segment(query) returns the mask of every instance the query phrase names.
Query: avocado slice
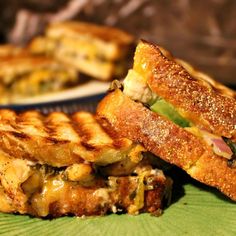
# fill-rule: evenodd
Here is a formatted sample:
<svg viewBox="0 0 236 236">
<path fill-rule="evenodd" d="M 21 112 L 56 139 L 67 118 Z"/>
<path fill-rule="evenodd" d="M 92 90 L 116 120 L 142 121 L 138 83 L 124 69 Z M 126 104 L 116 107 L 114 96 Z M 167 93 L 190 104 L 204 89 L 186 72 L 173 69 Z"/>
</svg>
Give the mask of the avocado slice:
<svg viewBox="0 0 236 236">
<path fill-rule="evenodd" d="M 191 126 L 189 121 L 182 117 L 174 107 L 173 105 L 169 103 L 165 100 L 161 98 L 159 98 L 154 104 L 150 106 L 150 109 L 154 112 L 158 113 L 158 114 L 163 116 L 174 122 L 176 124 L 182 127 L 189 127 Z"/>
<path fill-rule="evenodd" d="M 235 143 L 229 139 L 224 137 L 223 138 L 225 142 L 230 148 L 235 155 L 236 155 L 236 143 Z"/>
</svg>

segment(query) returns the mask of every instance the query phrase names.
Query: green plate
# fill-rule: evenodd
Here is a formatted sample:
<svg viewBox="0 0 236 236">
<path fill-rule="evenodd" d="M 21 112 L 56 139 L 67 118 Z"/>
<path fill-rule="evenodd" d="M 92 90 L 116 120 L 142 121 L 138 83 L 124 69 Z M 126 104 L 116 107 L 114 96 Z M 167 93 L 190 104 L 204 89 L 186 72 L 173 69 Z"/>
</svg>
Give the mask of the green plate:
<svg viewBox="0 0 236 236">
<path fill-rule="evenodd" d="M 71 235 L 100 236 L 113 236 L 138 235 L 142 236 L 153 235 L 159 235 L 163 236 L 168 235 L 185 235 L 198 236 L 205 235 L 209 236 L 228 235 L 236 235 L 236 204 L 225 198 L 217 190 L 213 190 L 195 182 L 187 183 L 182 186 L 175 189 L 174 196 L 174 202 L 165 211 L 163 215 L 159 217 L 155 217 L 148 214 L 141 214 L 137 216 L 123 215 L 112 215 L 101 217 L 82 218 L 72 217 L 66 217 L 50 220 L 46 220 L 11 214 L 0 214 L 0 234 L 9 236 L 14 235 L 54 235 L 52 236 L 60 235 L 73 236 Z"/>
</svg>

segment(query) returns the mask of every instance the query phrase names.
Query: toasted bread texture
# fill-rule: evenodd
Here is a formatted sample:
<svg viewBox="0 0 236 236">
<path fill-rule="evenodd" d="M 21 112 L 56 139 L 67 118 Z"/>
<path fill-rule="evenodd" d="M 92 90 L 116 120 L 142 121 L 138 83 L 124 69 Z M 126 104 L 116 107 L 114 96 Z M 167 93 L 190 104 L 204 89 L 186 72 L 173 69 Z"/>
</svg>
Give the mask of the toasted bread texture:
<svg viewBox="0 0 236 236">
<path fill-rule="evenodd" d="M 148 150 L 166 161 L 176 165 L 182 168 L 190 175 L 197 180 L 206 184 L 217 188 L 233 200 L 236 200 L 236 169 L 232 168 L 227 165 L 227 159 L 221 157 L 214 154 L 213 149 L 200 138 L 190 133 L 163 117 L 151 111 L 140 103 L 135 102 L 125 95 L 118 89 L 106 96 L 100 103 L 97 109 L 97 115 L 99 120 L 107 131 L 120 136 L 129 138 L 135 142 L 139 142 Z"/>
<path fill-rule="evenodd" d="M 94 162 L 101 165 L 105 165 L 120 161 L 127 157 L 129 154 L 137 145 L 125 138 L 117 138 L 108 134 L 95 119 L 93 115 L 87 112 L 78 112 L 70 116 L 67 115 L 61 112 L 55 112 L 45 116 L 36 111 L 30 111 L 18 114 L 9 110 L 0 110 L 0 148 L 13 157 L 27 159 L 39 163 L 58 167 L 67 166 L 76 163 L 80 163 L 84 161 Z M 140 148 L 140 152 L 144 150 Z"/>
<path fill-rule="evenodd" d="M 135 55 L 133 69 L 143 77 L 153 92 L 162 97 L 174 106 L 183 116 L 191 121 L 196 125 L 205 129 L 215 134 L 229 138 L 236 142 L 236 107 L 235 92 L 216 82 L 203 74 L 198 72 L 186 63 L 180 60 L 174 59 L 168 52 L 153 44 L 143 41 L 138 44 Z"/>
</svg>

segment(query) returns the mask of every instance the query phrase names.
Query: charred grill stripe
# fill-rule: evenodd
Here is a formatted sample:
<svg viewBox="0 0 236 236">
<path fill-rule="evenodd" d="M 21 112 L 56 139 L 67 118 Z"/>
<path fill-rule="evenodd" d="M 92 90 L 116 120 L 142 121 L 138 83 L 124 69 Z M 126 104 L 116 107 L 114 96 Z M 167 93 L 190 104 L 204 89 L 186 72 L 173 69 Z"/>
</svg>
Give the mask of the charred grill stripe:
<svg viewBox="0 0 236 236">
<path fill-rule="evenodd" d="M 54 112 L 47 116 L 35 111 L 24 112 L 16 115 L 11 120 L 11 112 L 7 110 L 3 111 L 0 111 L 0 118 L 2 113 L 6 121 L 0 122 L 0 135 L 1 133 L 0 143 L 2 150 L 14 157 L 24 159 L 32 160 L 38 163 L 43 163 L 58 167 L 82 162 L 86 160 L 93 162 L 100 157 L 105 157 L 107 153 L 113 152 L 114 154 L 119 156 L 119 151 L 123 152 L 125 150 L 132 148 L 132 142 L 125 139 L 117 139 L 115 135 L 110 137 L 103 129 L 92 114 L 85 112 L 78 112 L 71 116 L 66 115 L 60 112 Z"/>
<path fill-rule="evenodd" d="M 30 138 L 27 134 L 18 132 L 16 131 L 10 131 L 9 134 L 12 135 L 17 138 L 22 139 L 29 139 Z"/>
<path fill-rule="evenodd" d="M 100 123 L 102 122 L 98 120 L 96 116 L 95 118 L 97 123 L 98 122 L 100 126 L 100 127 L 105 134 L 112 140 L 111 146 L 115 148 L 115 149 L 119 149 L 123 147 L 124 145 L 124 139 L 119 139 L 118 135 L 119 134 L 115 132 L 115 131 L 111 129 L 108 129 L 104 126 L 106 126 L 106 123 Z"/>
<path fill-rule="evenodd" d="M 92 137 L 91 130 L 87 129 L 86 126 L 88 124 L 87 121 L 85 121 L 82 117 L 81 119 L 81 115 L 79 112 L 72 115 L 72 120 L 73 120 L 78 134 L 83 141 L 84 142 L 89 141 Z"/>
<path fill-rule="evenodd" d="M 48 135 L 49 136 L 53 137 L 56 139 L 62 139 L 65 141 L 73 141 L 77 142 L 79 139 L 79 137 L 77 133 L 73 127 L 70 117 L 69 117 L 65 114 L 61 112 L 52 112 L 45 120 L 45 125 L 47 129 Z"/>
<path fill-rule="evenodd" d="M 94 151 L 92 152 L 97 151 L 99 151 L 99 149 L 95 146 L 91 144 L 89 144 L 89 143 L 85 141 L 81 141 L 80 143 L 85 149 L 89 151 Z"/>
<path fill-rule="evenodd" d="M 68 140 L 59 140 L 53 137 L 47 137 L 46 136 L 45 141 L 48 141 L 52 143 L 53 144 L 57 144 L 55 145 L 60 144 L 58 145 L 62 144 L 60 145 L 70 143 L 70 141 Z"/>
</svg>

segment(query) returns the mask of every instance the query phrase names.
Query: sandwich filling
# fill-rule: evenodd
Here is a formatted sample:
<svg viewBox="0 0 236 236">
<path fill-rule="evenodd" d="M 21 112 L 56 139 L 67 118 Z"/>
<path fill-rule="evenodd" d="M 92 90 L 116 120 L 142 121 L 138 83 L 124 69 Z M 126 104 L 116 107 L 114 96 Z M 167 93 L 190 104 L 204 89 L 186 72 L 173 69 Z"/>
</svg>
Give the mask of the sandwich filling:
<svg viewBox="0 0 236 236">
<path fill-rule="evenodd" d="M 4 103 L 15 102 L 19 98 L 29 97 L 41 94 L 58 91 L 65 88 L 72 86 L 78 82 L 78 74 L 74 69 L 68 68 L 63 64 L 51 60 L 45 57 L 41 57 L 25 56 L 27 57 L 11 58 L 4 60 L 3 58 L 0 62 L 1 67 L 0 72 L 0 84 L 2 91 L 2 95 L 0 99 L 0 102 Z"/>
<path fill-rule="evenodd" d="M 32 52 L 36 54 L 42 54 L 54 55 L 58 59 L 71 65 L 77 69 L 81 72 L 90 76 L 104 80 L 110 79 L 113 75 L 119 77 L 124 74 L 125 66 L 127 64 L 125 55 L 120 55 L 116 46 L 111 43 L 105 42 L 100 41 L 90 37 L 86 38 L 80 37 L 72 38 L 66 37 L 54 38 L 42 38 L 36 39 L 31 43 L 30 47 Z"/>
<path fill-rule="evenodd" d="M 197 136 L 203 139 L 207 144 L 211 146 L 215 154 L 224 158 L 228 159 L 228 163 L 230 167 L 235 167 L 236 148 L 236 144 L 229 139 L 212 134 L 201 128 L 196 126 L 193 122 L 186 118 L 185 117 L 184 113 L 177 109 L 170 103 L 164 99 L 153 92 L 144 78 L 140 74 L 133 70 L 129 70 L 128 74 L 124 81 L 124 88 L 123 90 L 124 94 L 134 100 L 142 103 L 154 112 L 172 121 L 172 122 Z"/>
<path fill-rule="evenodd" d="M 167 203 L 170 199 L 171 187 L 172 183 L 171 179 L 165 177 L 161 170 L 154 169 L 149 165 L 141 162 L 137 163 L 133 169 L 124 175 L 118 176 L 111 172 L 109 176 L 99 174 L 102 170 L 99 166 L 95 166 L 90 163 L 73 164 L 67 167 L 58 168 L 46 165 L 39 164 L 26 160 L 14 158 L 1 151 L 0 156 L 0 210 L 4 212 L 18 212 L 22 214 L 26 213 L 31 215 L 43 217 L 50 215 L 53 216 L 58 216 L 72 213 L 79 216 L 86 215 L 95 215 L 104 214 L 108 212 L 127 212 L 131 214 L 137 214 L 140 212 L 147 211 L 157 215 L 162 206 L 162 199 L 166 199 Z M 155 207 L 146 199 L 154 197 Z"/>
</svg>

